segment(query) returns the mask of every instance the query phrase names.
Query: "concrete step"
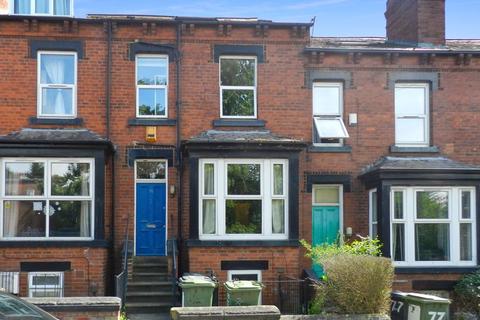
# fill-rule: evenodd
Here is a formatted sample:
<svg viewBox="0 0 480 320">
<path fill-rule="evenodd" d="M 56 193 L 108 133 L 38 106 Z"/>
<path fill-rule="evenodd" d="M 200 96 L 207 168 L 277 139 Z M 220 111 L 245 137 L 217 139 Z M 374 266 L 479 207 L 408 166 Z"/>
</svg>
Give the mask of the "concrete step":
<svg viewBox="0 0 480 320">
<path fill-rule="evenodd" d="M 127 296 L 126 298 L 127 304 L 130 303 L 154 303 L 158 302 L 167 303 L 172 303 L 172 292 L 150 291 L 152 292 L 127 292 Z"/>
<path fill-rule="evenodd" d="M 168 313 L 171 307 L 172 307 L 171 302 L 131 302 L 131 303 L 127 301 L 125 307 L 126 305 L 126 310 L 127 314 L 144 313 L 142 314 L 164 313 Z"/>
<path fill-rule="evenodd" d="M 171 292 L 172 286 L 172 282 L 170 281 L 137 281 L 133 279 L 128 281 L 128 285 L 127 292 L 131 292 L 160 291 Z"/>
<path fill-rule="evenodd" d="M 171 279 L 171 275 L 167 273 L 147 272 L 133 272 L 129 278 L 129 281 L 146 281 L 144 282 L 151 281 L 168 281 Z"/>
<path fill-rule="evenodd" d="M 152 263 L 168 265 L 168 257 L 159 257 L 151 256 L 153 257 L 145 256 L 146 257 L 142 256 L 140 257 L 138 256 L 132 258 L 132 262 L 135 264 L 136 263 Z"/>
<path fill-rule="evenodd" d="M 171 320 L 170 314 L 168 313 L 153 313 L 149 314 L 141 313 L 128 313 L 128 320 Z"/>
<path fill-rule="evenodd" d="M 133 264 L 132 269 L 131 269 L 133 273 L 142 272 L 140 273 L 147 272 L 164 273 L 168 273 L 168 266 L 166 265 L 161 265 L 153 263 L 144 263 L 140 264 Z"/>
</svg>

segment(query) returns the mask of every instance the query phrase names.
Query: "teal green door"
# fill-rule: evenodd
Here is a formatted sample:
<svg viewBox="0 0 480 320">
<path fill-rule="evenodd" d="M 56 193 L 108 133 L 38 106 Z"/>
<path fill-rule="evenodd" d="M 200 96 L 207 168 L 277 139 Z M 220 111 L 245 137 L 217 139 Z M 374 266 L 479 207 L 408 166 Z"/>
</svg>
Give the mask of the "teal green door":
<svg viewBox="0 0 480 320">
<path fill-rule="evenodd" d="M 313 206 L 312 213 L 312 246 L 320 245 L 326 243 L 330 244 L 335 242 L 338 236 L 340 227 L 340 223 L 339 206 Z M 317 264 L 313 264 L 313 269 L 317 276 L 321 277 L 323 274 L 323 270 L 321 266 Z"/>
</svg>

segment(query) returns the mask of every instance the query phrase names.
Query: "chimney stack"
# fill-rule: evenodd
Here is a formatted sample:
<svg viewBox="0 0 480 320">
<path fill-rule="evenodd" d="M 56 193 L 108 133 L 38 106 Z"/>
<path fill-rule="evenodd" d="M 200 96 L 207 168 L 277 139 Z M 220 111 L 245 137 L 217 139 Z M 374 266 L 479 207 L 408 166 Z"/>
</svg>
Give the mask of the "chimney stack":
<svg viewBox="0 0 480 320">
<path fill-rule="evenodd" d="M 416 45 L 445 45 L 445 0 L 387 0 L 387 9 L 385 15 L 387 22 L 387 37 L 388 41 Z"/>
</svg>

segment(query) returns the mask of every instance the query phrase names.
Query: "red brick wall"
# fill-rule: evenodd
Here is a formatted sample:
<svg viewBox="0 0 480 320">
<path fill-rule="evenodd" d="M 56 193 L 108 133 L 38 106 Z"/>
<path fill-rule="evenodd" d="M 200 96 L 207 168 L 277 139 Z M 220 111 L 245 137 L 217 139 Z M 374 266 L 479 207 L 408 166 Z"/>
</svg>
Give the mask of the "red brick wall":
<svg viewBox="0 0 480 320">
<path fill-rule="evenodd" d="M 394 41 L 405 41 L 419 43 L 431 43 L 439 45 L 445 44 L 445 0 L 389 0 L 387 4 L 387 10 L 385 14 L 387 21 L 387 39 Z"/>
</svg>

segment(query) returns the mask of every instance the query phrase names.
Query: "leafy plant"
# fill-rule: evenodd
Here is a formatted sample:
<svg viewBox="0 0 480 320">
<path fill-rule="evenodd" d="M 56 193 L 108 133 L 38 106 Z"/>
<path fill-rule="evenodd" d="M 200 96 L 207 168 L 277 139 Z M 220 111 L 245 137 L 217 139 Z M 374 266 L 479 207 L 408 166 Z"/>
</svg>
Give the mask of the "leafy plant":
<svg viewBox="0 0 480 320">
<path fill-rule="evenodd" d="M 454 289 L 455 293 L 457 307 L 462 311 L 469 312 L 473 312 L 480 316 L 480 271 L 475 272 L 475 273 L 467 275 L 460 280 L 457 284 Z"/>
<path fill-rule="evenodd" d="M 313 300 L 309 303 L 308 310 L 308 314 L 321 314 L 325 312 L 325 308 L 327 301 L 325 284 L 324 283 L 320 283 L 316 286 L 315 291 L 315 296 Z"/>
</svg>

